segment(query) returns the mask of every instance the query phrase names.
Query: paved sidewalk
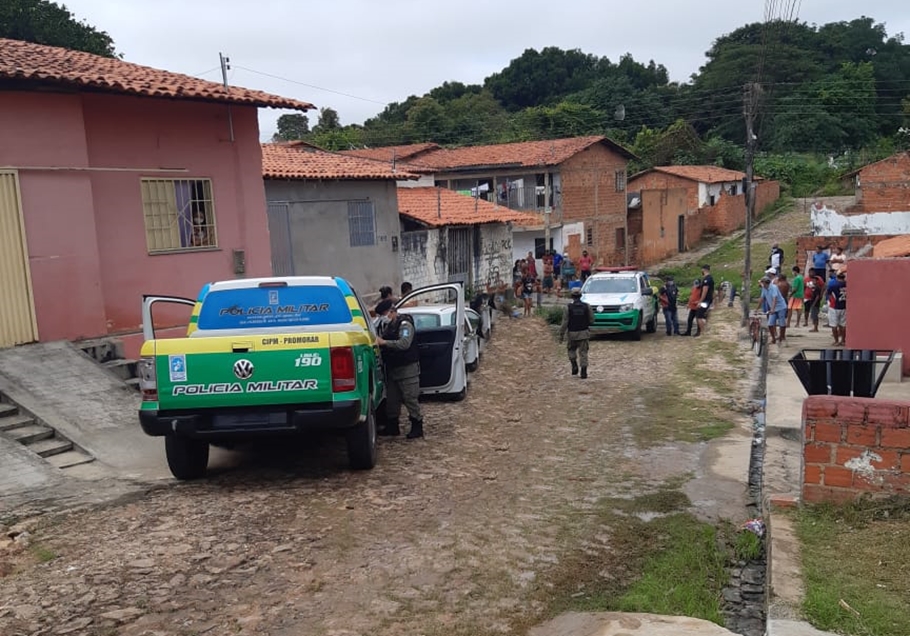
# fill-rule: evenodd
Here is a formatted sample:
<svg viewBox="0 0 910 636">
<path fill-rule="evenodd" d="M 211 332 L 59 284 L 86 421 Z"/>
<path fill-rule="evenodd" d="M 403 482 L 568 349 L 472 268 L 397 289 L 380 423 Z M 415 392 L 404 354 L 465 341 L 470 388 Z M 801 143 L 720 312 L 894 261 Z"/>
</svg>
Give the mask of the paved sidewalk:
<svg viewBox="0 0 910 636">
<path fill-rule="evenodd" d="M 788 329 L 786 346 L 771 346 L 766 384 L 766 443 L 763 484 L 764 498 L 798 502 L 802 471 L 802 406 L 807 394 L 788 362 L 801 349 L 818 349 L 829 348 L 832 340 L 830 330 L 821 325 L 818 333 L 810 332 L 808 328 L 801 327 Z M 801 607 L 805 592 L 802 579 L 799 552 L 800 546 L 789 518 L 781 514 L 779 509 L 768 506 L 767 520 L 770 538 L 768 636 L 828 636 L 828 632 L 819 631 L 801 619 Z M 883 381 L 876 397 L 910 400 L 910 382 Z"/>
</svg>

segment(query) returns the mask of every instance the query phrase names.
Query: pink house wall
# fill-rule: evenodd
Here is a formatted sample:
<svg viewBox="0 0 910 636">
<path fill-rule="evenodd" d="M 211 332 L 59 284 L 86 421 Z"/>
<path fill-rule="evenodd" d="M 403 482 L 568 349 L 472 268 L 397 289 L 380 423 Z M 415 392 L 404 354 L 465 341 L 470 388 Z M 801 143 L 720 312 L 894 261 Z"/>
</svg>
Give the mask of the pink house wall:
<svg viewBox="0 0 910 636">
<path fill-rule="evenodd" d="M 234 278 L 232 249 L 245 250 L 247 277 L 270 275 L 271 265 L 256 108 L 232 107 L 235 142 L 231 144 L 226 105 L 97 94 L 10 93 L 0 101 L 0 165 L 19 167 L 22 196 L 40 340 L 72 339 L 138 330 L 141 323 L 141 294 L 151 293 L 195 297 L 200 287 L 208 281 Z M 219 248 L 210 251 L 148 255 L 140 189 L 140 178 L 211 178 Z M 52 166 L 133 169 L 128 171 L 35 171 L 28 167 Z M 162 168 L 187 169 L 179 172 L 157 172 Z"/>
<path fill-rule="evenodd" d="M 906 318 L 910 312 L 910 295 L 895 292 L 906 281 L 910 280 L 910 259 L 862 259 L 849 261 L 847 268 L 847 347 L 853 349 L 888 349 L 903 351 L 902 375 L 910 375 L 910 331 L 906 326 Z"/>
<path fill-rule="evenodd" d="M 0 101 L 0 166 L 18 168 L 39 337 L 48 340 L 103 334 L 106 328 L 90 172 L 70 171 L 37 171 L 22 168 L 48 166 L 87 167 L 89 163 L 83 123 L 82 101 L 78 94 L 7 92 Z"/>
</svg>

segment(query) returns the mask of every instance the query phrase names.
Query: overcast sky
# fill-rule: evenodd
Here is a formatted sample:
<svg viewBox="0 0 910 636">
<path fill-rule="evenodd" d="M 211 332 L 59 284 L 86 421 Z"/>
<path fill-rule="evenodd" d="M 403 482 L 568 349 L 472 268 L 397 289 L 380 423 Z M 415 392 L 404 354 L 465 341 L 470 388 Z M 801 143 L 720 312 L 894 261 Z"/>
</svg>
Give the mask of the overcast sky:
<svg viewBox="0 0 910 636">
<path fill-rule="evenodd" d="M 343 124 L 358 123 L 380 112 L 387 103 L 423 94 L 447 80 L 475 84 L 502 68 L 528 48 L 556 47 L 580 50 L 615 61 L 627 51 L 639 62 L 654 61 L 667 67 L 673 81 L 685 82 L 705 61 L 704 54 L 716 38 L 750 22 L 765 19 L 765 0 L 566 0 L 554 1 L 532 0 L 318 0 L 65 0 L 65 4 L 77 17 L 110 34 L 127 61 L 220 81 L 219 51 L 231 59 L 229 82 L 335 108 Z M 774 7 L 797 6 L 799 20 L 813 24 L 850 20 L 866 15 L 886 24 L 889 35 L 910 31 L 910 11 L 906 0 L 807 0 L 793 2 L 778 0 Z M 281 110 L 260 110 L 260 126 L 263 139 L 270 137 Z M 311 126 L 316 123 L 315 113 L 310 113 Z"/>
</svg>

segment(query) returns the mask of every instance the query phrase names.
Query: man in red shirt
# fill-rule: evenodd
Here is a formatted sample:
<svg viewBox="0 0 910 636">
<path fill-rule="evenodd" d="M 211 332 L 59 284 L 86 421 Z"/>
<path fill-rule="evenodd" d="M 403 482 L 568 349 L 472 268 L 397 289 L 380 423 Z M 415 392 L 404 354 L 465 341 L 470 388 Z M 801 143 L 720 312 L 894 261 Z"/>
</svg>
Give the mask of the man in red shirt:
<svg viewBox="0 0 910 636">
<path fill-rule="evenodd" d="M 583 250 L 582 257 L 578 261 L 578 266 L 580 273 L 581 281 L 584 282 L 591 274 L 593 263 L 593 259 L 588 254 L 587 250 Z"/>
</svg>

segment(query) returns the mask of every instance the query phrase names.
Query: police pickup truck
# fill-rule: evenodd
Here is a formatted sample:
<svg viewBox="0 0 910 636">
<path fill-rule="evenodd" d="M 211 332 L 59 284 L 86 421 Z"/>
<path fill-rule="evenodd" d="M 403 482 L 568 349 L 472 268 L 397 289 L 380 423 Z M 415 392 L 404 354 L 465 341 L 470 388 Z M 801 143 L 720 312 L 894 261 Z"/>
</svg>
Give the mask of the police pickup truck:
<svg viewBox="0 0 910 636">
<path fill-rule="evenodd" d="M 209 445 L 265 436 L 293 435 L 316 429 L 338 431 L 346 436 L 350 464 L 353 469 L 371 469 L 376 463 L 376 411 L 384 398 L 383 372 L 375 332 L 363 302 L 345 279 L 334 277 L 284 277 L 226 281 L 205 285 L 196 301 L 178 297 L 146 296 L 143 300 L 144 342 L 138 367 L 142 402 L 138 420 L 146 434 L 164 437 L 167 461 L 172 474 L 180 480 L 203 477 L 208 466 Z M 186 338 L 155 339 L 152 308 L 157 303 L 174 303 L 193 306 Z"/>
<path fill-rule="evenodd" d="M 649 334 L 656 331 L 658 316 L 658 299 L 646 272 L 633 268 L 620 267 L 600 270 L 590 276 L 582 287 L 582 300 L 592 307 L 594 315 L 594 322 L 590 329 L 593 334 L 604 333 L 630 333 L 635 340 L 640 340 L 644 328 Z"/>
</svg>

